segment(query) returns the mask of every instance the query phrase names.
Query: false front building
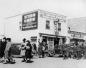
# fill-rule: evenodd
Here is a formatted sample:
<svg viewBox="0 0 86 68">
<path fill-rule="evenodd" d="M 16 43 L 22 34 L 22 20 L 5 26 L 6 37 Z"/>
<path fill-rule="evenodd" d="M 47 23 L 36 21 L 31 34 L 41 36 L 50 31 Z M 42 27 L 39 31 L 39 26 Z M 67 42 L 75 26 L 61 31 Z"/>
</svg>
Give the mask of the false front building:
<svg viewBox="0 0 86 68">
<path fill-rule="evenodd" d="M 42 41 L 43 40 L 48 44 L 55 45 L 53 44 L 65 43 L 67 39 L 66 40 L 67 34 L 68 28 L 67 30 L 66 16 L 50 12 L 49 12 L 42 10 L 37 10 L 35 11 L 31 11 L 31 12 L 18 15 L 7 18 L 5 24 L 5 36 L 8 37 L 12 38 L 12 41 L 15 42 L 22 42 L 22 39 L 25 38 L 30 40 L 32 42 L 30 43 L 34 43 L 38 44 L 38 41 Z"/>
</svg>

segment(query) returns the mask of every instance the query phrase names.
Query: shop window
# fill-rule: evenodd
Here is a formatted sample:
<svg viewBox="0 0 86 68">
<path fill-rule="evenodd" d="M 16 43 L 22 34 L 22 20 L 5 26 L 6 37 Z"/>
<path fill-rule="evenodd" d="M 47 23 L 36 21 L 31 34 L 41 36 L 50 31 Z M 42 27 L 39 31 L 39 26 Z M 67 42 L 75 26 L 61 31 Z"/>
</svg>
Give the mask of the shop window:
<svg viewBox="0 0 86 68">
<path fill-rule="evenodd" d="M 58 23 L 58 31 L 61 31 L 61 23 Z"/>
<path fill-rule="evenodd" d="M 50 21 L 48 19 L 46 22 L 46 29 L 50 29 Z"/>
</svg>

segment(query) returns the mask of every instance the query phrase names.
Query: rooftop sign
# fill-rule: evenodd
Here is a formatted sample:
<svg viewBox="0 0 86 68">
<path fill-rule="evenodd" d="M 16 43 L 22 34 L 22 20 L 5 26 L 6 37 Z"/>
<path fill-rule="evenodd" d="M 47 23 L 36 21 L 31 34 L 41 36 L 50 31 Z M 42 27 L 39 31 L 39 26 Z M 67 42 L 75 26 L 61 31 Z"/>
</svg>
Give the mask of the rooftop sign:
<svg viewBox="0 0 86 68">
<path fill-rule="evenodd" d="M 36 11 L 31 13 L 25 14 L 22 16 L 22 29 L 24 32 L 24 30 L 37 29 L 38 17 L 38 12 Z"/>
<path fill-rule="evenodd" d="M 40 11 L 40 17 L 49 19 L 53 20 L 57 20 L 57 22 L 59 18 L 60 20 L 60 22 L 65 22 L 66 20 L 66 16 L 61 15 L 54 13 L 45 11 L 41 10 L 43 11 Z"/>
</svg>

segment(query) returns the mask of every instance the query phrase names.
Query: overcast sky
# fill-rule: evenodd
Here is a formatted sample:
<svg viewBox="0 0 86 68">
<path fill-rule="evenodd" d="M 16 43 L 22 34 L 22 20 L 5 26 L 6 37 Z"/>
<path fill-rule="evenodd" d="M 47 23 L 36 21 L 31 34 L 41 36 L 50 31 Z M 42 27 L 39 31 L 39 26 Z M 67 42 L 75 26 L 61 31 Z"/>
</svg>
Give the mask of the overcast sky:
<svg viewBox="0 0 86 68">
<path fill-rule="evenodd" d="M 73 17 L 81 17 L 86 16 L 86 0 L 0 0 L 0 18 L 4 18 L 10 16 L 11 16 L 21 13 L 31 11 L 35 9 L 41 9 L 53 12 L 65 15 L 66 16 L 75 18 Z"/>
</svg>

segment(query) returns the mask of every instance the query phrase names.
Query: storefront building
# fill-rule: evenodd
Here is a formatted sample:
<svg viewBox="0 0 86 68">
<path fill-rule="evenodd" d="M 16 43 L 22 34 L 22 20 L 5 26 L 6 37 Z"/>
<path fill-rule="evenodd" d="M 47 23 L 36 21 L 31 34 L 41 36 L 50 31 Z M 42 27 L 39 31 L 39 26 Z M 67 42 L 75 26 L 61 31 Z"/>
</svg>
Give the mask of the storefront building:
<svg viewBox="0 0 86 68">
<path fill-rule="evenodd" d="M 86 37 L 86 33 L 81 32 L 71 31 L 69 29 L 68 33 L 70 34 L 70 43 L 72 43 L 81 44 L 85 42 L 86 38 L 84 37 Z"/>
<path fill-rule="evenodd" d="M 65 43 L 67 39 L 66 38 L 68 34 L 68 32 L 66 20 L 66 16 L 50 12 L 49 12 L 42 10 L 35 10 L 37 11 L 32 11 L 28 13 L 20 14 L 15 16 L 9 17 L 7 18 L 4 27 L 5 25 L 5 35 L 6 37 L 10 37 L 11 38 L 13 42 L 22 42 L 22 39 L 25 38 L 31 41 L 31 43 L 36 43 L 38 46 L 38 41 L 42 42 L 40 41 L 44 40 L 49 46 L 49 44 L 53 45 L 56 44 L 60 44 Z"/>
</svg>

